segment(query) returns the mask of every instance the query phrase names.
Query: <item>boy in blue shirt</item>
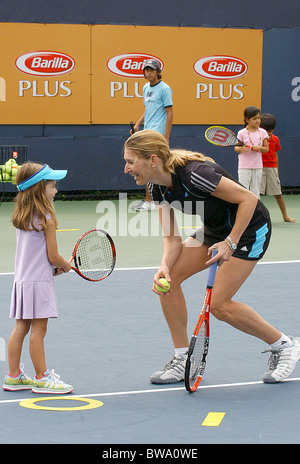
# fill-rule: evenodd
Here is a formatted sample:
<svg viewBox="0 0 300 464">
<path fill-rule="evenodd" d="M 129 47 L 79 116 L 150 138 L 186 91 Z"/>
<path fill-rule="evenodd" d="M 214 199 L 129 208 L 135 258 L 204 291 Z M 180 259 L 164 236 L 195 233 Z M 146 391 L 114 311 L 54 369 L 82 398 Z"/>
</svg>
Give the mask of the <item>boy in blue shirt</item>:
<svg viewBox="0 0 300 464">
<path fill-rule="evenodd" d="M 173 113 L 172 90 L 166 83 L 161 80 L 161 70 L 160 65 L 156 59 L 149 59 L 144 62 L 143 67 L 143 72 L 145 77 L 149 82 L 144 85 L 143 92 L 143 100 L 145 108 L 145 111 L 134 126 L 134 132 L 138 131 L 140 125 L 144 123 L 144 129 L 151 129 L 160 132 L 166 139 L 169 143 L 169 139 L 173 120 Z M 147 186 L 146 189 L 146 196 L 144 200 L 137 205 L 133 210 L 140 211 L 147 211 L 155 208 L 151 201 Z"/>
</svg>

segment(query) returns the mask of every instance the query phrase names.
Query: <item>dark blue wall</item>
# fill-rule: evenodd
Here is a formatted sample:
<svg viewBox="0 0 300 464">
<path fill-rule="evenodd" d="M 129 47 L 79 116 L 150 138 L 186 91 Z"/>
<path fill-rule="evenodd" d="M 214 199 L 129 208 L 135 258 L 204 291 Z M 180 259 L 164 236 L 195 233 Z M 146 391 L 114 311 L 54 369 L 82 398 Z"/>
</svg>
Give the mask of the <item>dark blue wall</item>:
<svg viewBox="0 0 300 464">
<path fill-rule="evenodd" d="M 299 27 L 299 0 L 253 0 L 249 1 L 241 0 L 190 0 L 133 0 L 50 0 L 0 0 L 0 20 L 8 22 L 21 22 L 91 24 L 124 24 L 181 26 L 222 27 L 242 27 L 264 29 L 285 27 Z"/>
<path fill-rule="evenodd" d="M 1 0 L 0 21 L 9 22 L 71 23 L 100 24 L 128 24 L 206 27 L 240 27 L 264 29 L 262 104 L 262 111 L 274 113 L 277 118 L 276 134 L 280 137 L 282 148 L 280 159 L 280 178 L 283 186 L 300 186 L 300 125 L 300 73 L 299 69 L 300 41 L 300 2 L 293 0 L 271 0 L 244 2 L 237 0 L 226 0 L 226 7 L 221 0 L 190 0 L 186 2 L 179 0 L 125 1 L 81 0 L 51 1 L 15 0 L 11 3 Z M 63 126 L 14 126 L 0 125 L 0 145 L 19 144 L 28 146 L 29 159 L 48 163 L 54 168 L 65 168 L 69 170 L 69 174 L 62 184 L 62 190 L 85 190 L 104 189 L 123 190 L 137 188 L 132 177 L 123 175 L 122 147 L 129 134 L 129 127 L 117 125 Z M 179 146 L 204 152 L 211 156 L 233 175 L 237 175 L 237 159 L 231 149 L 222 149 L 208 144 L 204 137 L 206 126 L 173 126 L 170 142 L 171 147 Z M 5 188 L 8 192 L 16 188 L 6 183 Z M 236 125 L 232 130 L 239 130 Z"/>
</svg>

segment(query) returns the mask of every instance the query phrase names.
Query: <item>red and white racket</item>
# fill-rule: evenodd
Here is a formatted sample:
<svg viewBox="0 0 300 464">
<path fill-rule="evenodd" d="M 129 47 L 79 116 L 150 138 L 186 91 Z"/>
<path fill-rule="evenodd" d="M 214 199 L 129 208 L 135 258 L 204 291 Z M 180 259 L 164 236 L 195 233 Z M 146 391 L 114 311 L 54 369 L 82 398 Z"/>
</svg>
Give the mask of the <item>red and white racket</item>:
<svg viewBox="0 0 300 464">
<path fill-rule="evenodd" d="M 116 260 L 116 251 L 114 243 L 109 234 L 102 230 L 98 229 L 94 229 L 83 234 L 78 240 L 74 248 L 73 253 L 69 261 L 71 263 L 73 260 L 75 265 L 71 267 L 78 275 L 87 280 L 95 282 L 103 280 L 111 274 L 114 268 Z M 54 275 L 57 271 L 56 267 L 56 271 L 54 268 Z"/>
</svg>

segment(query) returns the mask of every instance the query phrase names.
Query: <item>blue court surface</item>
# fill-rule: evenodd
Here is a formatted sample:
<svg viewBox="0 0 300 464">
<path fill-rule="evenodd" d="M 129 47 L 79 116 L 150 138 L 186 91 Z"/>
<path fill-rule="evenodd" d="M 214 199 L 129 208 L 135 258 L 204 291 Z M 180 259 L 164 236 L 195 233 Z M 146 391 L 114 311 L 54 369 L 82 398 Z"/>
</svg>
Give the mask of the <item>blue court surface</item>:
<svg viewBox="0 0 300 464">
<path fill-rule="evenodd" d="M 183 382 L 172 385 L 153 385 L 148 380 L 152 372 L 162 367 L 172 356 L 173 348 L 157 297 L 151 290 L 154 269 L 135 269 L 116 269 L 108 279 L 97 284 L 86 282 L 73 272 L 57 278 L 56 284 L 59 313 L 59 319 L 49 321 L 45 342 L 48 366 L 60 374 L 64 381 L 74 386 L 74 393 L 58 399 L 50 395 L 34 395 L 31 391 L 13 392 L 0 391 L 0 443 L 63 444 L 99 444 L 103 453 L 124 450 L 139 450 L 134 459 L 148 459 L 146 448 L 164 449 L 166 444 L 197 451 L 198 444 L 300 444 L 300 363 L 288 380 L 274 385 L 262 384 L 261 377 L 266 369 L 269 353 L 260 354 L 267 347 L 264 343 L 212 318 L 210 347 L 205 375 L 197 391 L 191 394 L 186 391 Z M 269 322 L 287 334 L 300 337 L 299 289 L 300 261 L 258 264 L 249 279 L 236 296 L 240 301 L 249 302 Z M 189 309 L 189 325 L 192 332 L 202 302 L 207 276 L 206 271 L 191 278 L 183 285 Z M 6 308 L 1 306 L 1 351 L 0 374 L 3 379 L 7 369 L 7 343 L 14 321 L 8 319 Z M 1 301 L 9 302 L 13 275 L 4 273 L 0 277 Z M 27 375 L 34 375 L 25 340 L 23 361 Z M 146 443 L 147 447 L 137 448 Z"/>
<path fill-rule="evenodd" d="M 162 457 L 151 455 L 151 450 L 194 450 L 201 459 L 200 444 L 300 444 L 300 362 L 287 381 L 273 385 L 262 384 L 261 378 L 267 367 L 269 353 L 261 354 L 268 347 L 261 341 L 212 318 L 210 344 L 205 375 L 197 391 L 191 394 L 186 391 L 183 382 L 171 385 L 154 385 L 149 382 L 150 375 L 165 365 L 173 355 L 173 347 L 157 296 L 151 291 L 153 276 L 160 262 L 161 250 L 161 237 L 114 234 L 109 230 L 114 239 L 117 251 L 117 267 L 108 278 L 98 283 L 89 283 L 72 272 L 55 278 L 59 317 L 49 321 L 45 344 L 48 369 L 54 369 L 64 381 L 75 386 L 72 394 L 57 398 L 50 395 L 38 395 L 30 391 L 6 392 L 0 389 L 0 444 L 97 444 L 97 458 L 124 458 L 131 462 Z M 236 299 L 249 304 L 270 323 L 284 333 L 300 337 L 299 289 L 300 285 L 299 196 L 287 196 L 285 200 L 290 215 L 296 218 L 296 224 L 287 224 L 283 222 L 274 198 L 265 196 L 264 200 L 271 213 L 273 231 L 271 243 L 267 253 L 236 295 Z M 8 369 L 7 356 L 7 343 L 14 324 L 8 317 L 14 265 L 15 231 L 10 221 L 13 203 L 2 203 L 0 212 L 1 220 L 0 236 L 1 246 L 0 273 L 0 378 L 4 379 Z M 55 205 L 59 220 L 58 242 L 61 254 L 68 259 L 78 237 L 84 232 L 98 225 L 99 213 L 108 203 L 88 202 L 58 202 Z M 203 302 L 208 270 L 185 281 L 183 287 L 189 311 L 189 333 L 193 329 Z M 113 207 L 119 216 L 104 216 L 100 229 L 112 224 L 111 219 L 117 219 L 119 225 L 127 225 L 129 231 L 146 230 L 150 220 L 156 221 L 155 213 L 133 213 L 129 207 L 125 211 Z M 26 337 L 22 357 L 27 375 L 34 376 Z M 112 455 L 123 450 L 136 451 L 136 455 Z"/>
</svg>

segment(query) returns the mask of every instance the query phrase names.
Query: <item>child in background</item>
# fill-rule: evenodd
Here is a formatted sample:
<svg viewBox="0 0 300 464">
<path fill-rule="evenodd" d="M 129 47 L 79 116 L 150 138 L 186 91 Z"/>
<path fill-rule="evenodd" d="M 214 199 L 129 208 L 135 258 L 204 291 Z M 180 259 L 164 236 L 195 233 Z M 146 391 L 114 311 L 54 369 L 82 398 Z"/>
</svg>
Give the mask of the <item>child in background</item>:
<svg viewBox="0 0 300 464">
<path fill-rule="evenodd" d="M 239 182 L 245 187 L 252 192 L 259 198 L 260 196 L 260 188 L 262 173 L 262 153 L 267 153 L 269 149 L 268 144 L 268 134 L 264 129 L 260 128 L 261 114 L 259 109 L 254 106 L 248 106 L 244 111 L 244 129 L 240 130 L 237 135 L 238 139 L 246 145 L 242 146 L 237 146 L 233 149 L 239 154 L 238 173 Z"/>
<path fill-rule="evenodd" d="M 53 265 L 58 267 L 58 274 L 70 271 L 71 265 L 58 252 L 56 236 L 57 220 L 53 204 L 54 197 L 57 192 L 56 187 L 56 181 L 64 178 L 68 172 L 52 170 L 48 165 L 43 165 L 27 162 L 18 169 L 16 177 L 18 192 L 12 218 L 13 224 L 16 228 L 17 242 L 15 261 L 15 274 L 11 300 L 10 317 L 16 319 L 14 328 L 10 336 L 8 344 L 8 353 L 9 373 L 4 377 L 3 390 L 12 391 L 29 389 L 36 393 L 68 393 L 72 391 L 73 387 L 62 382 L 54 371 L 49 371 L 46 366 L 44 343 L 48 319 L 57 317 L 56 297 L 53 279 Z M 31 358 L 36 374 L 34 379 L 29 378 L 23 371 L 24 364 L 20 364 L 23 340 L 31 329 L 29 348 Z"/>
<path fill-rule="evenodd" d="M 260 127 L 264 129 L 268 132 L 269 137 L 268 141 L 269 145 L 269 151 L 262 154 L 263 169 L 260 192 L 263 195 L 273 195 L 275 198 L 280 209 L 285 222 L 295 222 L 295 219 L 288 216 L 286 209 L 285 202 L 282 194 L 278 166 L 278 152 L 281 148 L 280 139 L 272 133 L 276 126 L 276 118 L 272 114 L 266 113 L 261 116 L 261 122 Z"/>
</svg>

